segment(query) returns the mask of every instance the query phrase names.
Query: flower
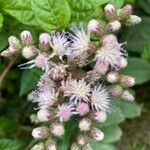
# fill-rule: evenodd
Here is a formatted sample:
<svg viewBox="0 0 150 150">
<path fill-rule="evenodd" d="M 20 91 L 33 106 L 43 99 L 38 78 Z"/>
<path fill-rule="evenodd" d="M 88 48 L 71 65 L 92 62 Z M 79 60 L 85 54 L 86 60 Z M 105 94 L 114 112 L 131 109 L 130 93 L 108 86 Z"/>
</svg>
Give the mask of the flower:
<svg viewBox="0 0 150 150">
<path fill-rule="evenodd" d="M 81 131 L 89 131 L 91 127 L 91 120 L 87 118 L 83 118 L 82 121 L 81 119 L 78 126 Z"/>
<path fill-rule="evenodd" d="M 59 117 L 61 122 L 66 121 L 68 121 L 72 115 L 72 110 L 71 105 L 67 104 L 62 104 L 64 105 L 58 106 L 57 118 L 58 117 Z"/>
<path fill-rule="evenodd" d="M 93 117 L 95 121 L 96 120 L 97 122 L 101 122 L 102 123 L 106 121 L 107 117 L 107 113 L 104 111 L 99 111 L 95 112 Z"/>
<path fill-rule="evenodd" d="M 115 32 L 119 31 L 121 27 L 121 23 L 117 20 L 113 21 L 108 24 L 108 29 L 113 32 Z"/>
<path fill-rule="evenodd" d="M 89 92 L 91 91 L 90 86 L 90 84 L 88 84 L 83 80 L 85 79 L 82 79 L 77 81 L 76 79 L 69 79 L 67 80 L 62 82 L 62 87 L 64 91 L 64 95 L 67 96 L 69 96 L 71 101 L 74 101 L 76 103 L 79 101 L 84 100 L 82 101 L 88 102 L 89 100 L 88 96 L 90 96 L 90 93 Z"/>
<path fill-rule="evenodd" d="M 95 32 L 99 31 L 101 26 L 100 25 L 100 24 L 97 20 L 93 19 L 89 21 L 88 26 L 89 27 L 87 27 L 89 32 Z"/>
<path fill-rule="evenodd" d="M 53 50 L 52 54 L 50 55 L 50 59 L 51 58 L 57 55 L 58 56 L 61 61 L 62 59 L 62 57 L 68 53 L 68 47 L 70 46 L 70 42 L 69 42 L 67 37 L 66 36 L 66 32 L 61 32 L 63 33 L 57 32 L 51 35 L 51 41 L 50 39 L 49 43 Z"/>
<path fill-rule="evenodd" d="M 81 103 L 78 103 L 76 107 L 76 111 L 80 116 L 84 116 L 85 115 L 90 111 L 89 104 L 84 102 L 79 102 Z"/>
<path fill-rule="evenodd" d="M 135 85 L 135 78 L 132 77 L 127 75 L 122 75 L 121 79 L 120 80 L 121 85 L 124 87 L 131 87 Z"/>
<path fill-rule="evenodd" d="M 114 71 L 112 71 L 108 73 L 107 76 L 107 81 L 110 83 L 116 83 L 119 79 L 119 73 Z"/>
<path fill-rule="evenodd" d="M 45 148 L 47 148 L 44 150 L 57 150 L 57 145 L 55 141 L 51 140 L 47 140 L 45 144 Z"/>
<path fill-rule="evenodd" d="M 125 90 L 122 95 L 121 98 L 127 101 L 130 101 L 131 102 L 135 100 L 134 96 L 131 94 L 133 93 L 131 93 L 127 90 Z"/>
<path fill-rule="evenodd" d="M 140 23 L 142 20 L 141 18 L 135 15 L 130 15 L 130 17 L 126 22 L 127 25 L 132 26 Z"/>
<path fill-rule="evenodd" d="M 82 146 L 86 144 L 87 142 L 87 137 L 83 135 L 79 135 L 77 138 L 77 143 Z"/>
<path fill-rule="evenodd" d="M 49 129 L 46 127 L 38 127 L 34 129 L 33 128 L 32 135 L 35 139 L 44 139 L 48 137 L 49 133 Z"/>
<path fill-rule="evenodd" d="M 35 145 L 30 149 L 33 150 L 44 150 L 44 144 L 43 143 L 39 143 Z"/>
<path fill-rule="evenodd" d="M 37 117 L 40 122 L 45 122 L 49 121 L 52 116 L 52 113 L 46 109 L 40 109 L 37 113 Z"/>
<path fill-rule="evenodd" d="M 98 141 L 102 141 L 104 138 L 104 133 L 100 130 L 96 128 L 92 128 L 91 133 L 92 137 L 96 140 Z"/>
<path fill-rule="evenodd" d="M 90 100 L 93 111 L 94 109 L 98 111 L 98 110 L 107 111 L 108 111 L 108 110 L 110 106 L 111 98 L 110 99 L 110 94 L 107 90 L 106 88 L 101 85 L 97 86 L 95 86 L 92 91 L 90 99 L 91 101 Z"/>
</svg>

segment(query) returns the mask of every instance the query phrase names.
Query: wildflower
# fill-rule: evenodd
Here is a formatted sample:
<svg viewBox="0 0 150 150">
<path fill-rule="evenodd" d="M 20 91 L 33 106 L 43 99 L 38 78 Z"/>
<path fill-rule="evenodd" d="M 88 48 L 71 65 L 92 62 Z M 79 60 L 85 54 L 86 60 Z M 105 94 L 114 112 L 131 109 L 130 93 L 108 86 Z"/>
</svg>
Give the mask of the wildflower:
<svg viewBox="0 0 150 150">
<path fill-rule="evenodd" d="M 87 118 L 82 118 L 84 119 L 80 120 L 79 125 L 78 125 L 80 130 L 82 131 L 86 131 L 85 132 L 90 130 L 91 126 L 91 120 L 90 120 Z"/>
<path fill-rule="evenodd" d="M 64 121 L 68 121 L 72 115 L 72 110 L 71 105 L 67 104 L 62 104 L 64 105 L 58 106 L 57 118 L 58 117 L 59 117 L 61 122 Z"/>
<path fill-rule="evenodd" d="M 104 133 L 100 130 L 96 128 L 92 128 L 91 133 L 92 137 L 96 140 L 98 141 L 102 141 L 104 138 Z"/>
<path fill-rule="evenodd" d="M 101 27 L 100 24 L 97 20 L 93 19 L 89 21 L 88 26 L 89 27 L 87 27 L 89 32 L 98 32 L 99 31 Z"/>
<path fill-rule="evenodd" d="M 112 71 L 108 73 L 107 76 L 107 81 L 110 83 L 116 83 L 119 79 L 119 73 L 117 72 Z"/>
<path fill-rule="evenodd" d="M 85 115 L 90 111 L 89 104 L 84 102 L 79 102 L 81 103 L 78 103 L 76 107 L 76 111 L 80 116 L 84 116 Z"/>
<path fill-rule="evenodd" d="M 46 109 L 40 109 L 37 114 L 37 117 L 40 122 L 46 122 L 50 120 L 52 116 L 52 113 Z"/>
<path fill-rule="evenodd" d="M 141 22 L 141 18 L 135 15 L 130 15 L 130 17 L 126 22 L 127 25 L 132 26 L 140 23 Z"/>
<path fill-rule="evenodd" d="M 125 90 L 122 95 L 122 97 L 121 95 L 122 99 L 127 100 L 125 101 L 130 101 L 130 102 L 134 101 L 135 98 L 134 97 L 129 91 Z"/>
<path fill-rule="evenodd" d="M 74 101 L 76 103 L 79 101 L 84 100 L 82 101 L 88 102 L 89 100 L 88 96 L 90 96 L 90 93 L 89 92 L 91 91 L 90 86 L 90 84 L 88 84 L 83 80 L 85 79 L 82 79 L 78 81 L 74 79 L 69 79 L 68 81 L 67 79 L 65 83 L 63 80 L 62 85 L 62 86 L 64 90 L 64 94 L 65 96 L 69 96 L 71 101 Z"/>
<path fill-rule="evenodd" d="M 116 97 L 121 96 L 123 92 L 123 88 L 119 85 L 114 85 L 116 86 L 113 86 L 111 90 L 111 94 Z"/>
<path fill-rule="evenodd" d="M 106 121 L 107 117 L 107 113 L 104 111 L 99 111 L 95 112 L 93 117 L 95 121 L 100 122 L 102 123 Z"/>
<path fill-rule="evenodd" d="M 98 85 L 100 86 L 95 86 L 93 90 L 92 91 L 90 99 L 91 101 L 90 100 L 93 111 L 94 109 L 98 111 L 98 110 L 107 111 L 108 111 L 108 110 L 110 106 L 111 98 L 110 99 L 110 94 L 106 89 L 105 87 L 102 87 L 102 85 Z"/>
<path fill-rule="evenodd" d="M 46 139 L 48 137 L 49 133 L 49 129 L 46 127 L 38 127 L 34 129 L 33 128 L 32 135 L 35 139 Z"/>
<path fill-rule="evenodd" d="M 51 125 L 51 131 L 53 135 L 54 133 L 54 135 L 59 137 L 63 135 L 64 135 L 65 131 L 65 130 L 62 124 L 56 123 L 55 123 Z"/>
<path fill-rule="evenodd" d="M 125 19 L 125 20 L 129 19 L 131 14 L 132 14 L 132 6 L 129 4 L 125 5 L 121 10 L 120 13 L 120 17 L 121 19 Z"/>
<path fill-rule="evenodd" d="M 113 21 L 108 24 L 108 29 L 113 32 L 115 32 L 119 31 L 121 27 L 121 23 L 117 20 Z"/>
<path fill-rule="evenodd" d="M 26 30 L 24 31 L 20 34 L 20 35 L 22 42 L 25 46 L 31 46 L 32 44 L 32 42 L 33 38 L 31 33 L 29 33 L 31 32 Z"/>
<path fill-rule="evenodd" d="M 131 87 L 135 85 L 135 79 L 133 77 L 125 75 L 123 75 L 120 80 L 121 85 L 124 87 Z"/>
</svg>

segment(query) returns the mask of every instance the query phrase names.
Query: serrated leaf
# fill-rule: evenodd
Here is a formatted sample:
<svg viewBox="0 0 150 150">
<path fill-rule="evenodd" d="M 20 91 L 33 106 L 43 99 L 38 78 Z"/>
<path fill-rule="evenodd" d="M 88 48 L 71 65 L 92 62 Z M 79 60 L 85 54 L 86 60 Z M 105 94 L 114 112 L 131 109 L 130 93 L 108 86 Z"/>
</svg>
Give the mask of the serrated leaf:
<svg viewBox="0 0 150 150">
<path fill-rule="evenodd" d="M 0 29 L 3 25 L 3 16 L 0 12 Z"/>
<path fill-rule="evenodd" d="M 136 84 L 141 84 L 150 80 L 150 63 L 149 63 L 142 59 L 138 58 L 129 58 L 128 65 L 122 72 L 124 74 L 130 75 L 134 77 L 136 81 Z"/>
<path fill-rule="evenodd" d="M 27 25 L 37 25 L 37 22 L 35 17 L 32 11 L 31 6 L 31 1 L 29 0 L 6 0 L 2 1 L 2 7 L 4 11 L 8 13 L 8 14 L 12 16 L 21 22 Z"/>
<path fill-rule="evenodd" d="M 20 141 L 16 140 L 7 139 L 3 138 L 0 138 L 0 150 L 19 150 L 23 149 L 23 147 L 24 143 Z"/>
<path fill-rule="evenodd" d="M 138 0 L 138 2 L 139 6 L 143 8 L 143 9 L 146 13 L 150 14 L 150 0 Z"/>
<path fill-rule="evenodd" d="M 119 100 L 118 103 L 119 108 L 120 108 L 123 115 L 127 118 L 133 118 L 139 116 L 140 116 L 141 112 L 141 110 L 139 106 L 137 106 L 139 105 L 133 102 L 128 102 L 123 100 Z"/>
<path fill-rule="evenodd" d="M 123 5 L 125 1 L 126 0 L 109 0 L 109 4 L 110 3 L 117 7 L 117 8 L 121 8 Z"/>
<path fill-rule="evenodd" d="M 70 20 L 70 9 L 68 4 L 66 0 L 33 0 L 31 1 L 32 5 L 32 10 L 39 24 L 44 30 L 49 31 L 53 29 L 57 29 L 59 28 L 64 29 L 68 24 Z"/>
<path fill-rule="evenodd" d="M 24 70 L 21 78 L 20 95 L 19 93 L 20 97 L 21 96 L 29 92 L 35 88 L 40 77 L 42 73 L 42 71 L 36 68 L 34 68 L 32 69 Z"/>
<path fill-rule="evenodd" d="M 142 22 L 139 24 L 132 27 L 130 27 L 130 29 L 124 31 L 126 32 L 121 35 L 123 36 L 122 39 L 123 41 L 127 41 L 127 43 L 126 48 L 130 51 L 141 53 L 143 51 L 144 47 L 150 43 L 150 37 L 149 39 L 150 31 L 150 18 L 148 17 L 142 17 Z"/>
</svg>

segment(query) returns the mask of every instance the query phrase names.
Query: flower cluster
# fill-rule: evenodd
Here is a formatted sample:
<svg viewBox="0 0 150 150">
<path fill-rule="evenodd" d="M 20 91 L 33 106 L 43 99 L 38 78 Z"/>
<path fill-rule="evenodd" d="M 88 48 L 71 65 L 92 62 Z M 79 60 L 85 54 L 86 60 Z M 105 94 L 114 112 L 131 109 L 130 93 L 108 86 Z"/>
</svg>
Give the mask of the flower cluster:
<svg viewBox="0 0 150 150">
<path fill-rule="evenodd" d="M 26 63 L 18 65 L 20 69 L 29 69 L 35 67 L 43 70 L 43 74 L 40 79 L 37 85 L 37 89 L 33 91 L 28 95 L 28 99 L 32 102 L 37 104 L 36 108 L 38 111 L 36 115 L 38 122 L 44 124 L 32 130 L 32 136 L 41 142 L 32 147 L 31 150 L 57 150 L 57 139 L 65 134 L 65 123 L 73 119 L 75 119 L 78 124 L 77 136 L 74 143 L 72 143 L 71 150 L 93 150 L 88 142 L 88 136 L 98 141 L 102 141 L 104 138 L 104 134 L 100 129 L 93 127 L 93 122 L 97 122 L 102 123 L 106 121 L 108 112 L 111 112 L 114 97 L 120 97 L 125 100 L 130 101 L 134 101 L 134 96 L 128 91 L 127 87 L 131 87 L 136 83 L 133 77 L 126 75 L 120 74 L 119 71 L 127 66 L 127 57 L 128 55 L 126 51 L 123 47 L 124 43 L 119 43 L 115 34 L 116 32 L 120 30 L 122 23 L 129 25 L 134 25 L 142 21 L 138 16 L 132 15 L 132 8 L 129 4 L 118 11 L 113 5 L 109 4 L 105 6 L 105 17 L 107 21 L 107 25 L 102 25 L 99 21 L 92 19 L 94 20 L 89 21 L 86 31 L 81 24 L 79 27 L 74 26 L 70 32 L 64 32 L 42 33 L 39 37 L 39 46 L 35 46 L 32 34 L 28 31 L 23 31 L 21 34 L 21 41 L 12 35 L 9 39 L 9 45 L 8 49 L 2 52 L 0 56 L 11 57 L 18 54 L 22 54 L 23 57 L 28 60 Z M 91 40 L 94 35 L 100 40 L 96 43 Z"/>
</svg>

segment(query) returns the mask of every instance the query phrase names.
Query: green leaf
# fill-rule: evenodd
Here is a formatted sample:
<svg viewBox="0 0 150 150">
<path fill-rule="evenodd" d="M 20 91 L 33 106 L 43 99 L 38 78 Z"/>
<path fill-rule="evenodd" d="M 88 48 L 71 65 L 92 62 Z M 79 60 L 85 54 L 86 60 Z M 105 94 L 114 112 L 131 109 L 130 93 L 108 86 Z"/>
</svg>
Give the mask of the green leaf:
<svg viewBox="0 0 150 150">
<path fill-rule="evenodd" d="M 143 59 L 148 61 L 149 63 L 150 61 L 150 44 L 148 44 L 144 49 L 141 56 L 142 56 Z"/>
<path fill-rule="evenodd" d="M 53 29 L 61 28 L 61 29 L 66 27 L 68 24 L 70 20 L 70 9 L 68 4 L 66 0 L 31 0 L 32 6 L 32 10 L 39 24 L 44 30 L 49 31 Z"/>
<path fill-rule="evenodd" d="M 8 13 L 8 14 L 12 16 L 21 22 L 27 25 L 37 25 L 37 22 L 35 17 L 32 11 L 31 6 L 31 0 L 5 0 L 3 1 L 2 2 L 2 7 L 4 11 Z"/>
<path fill-rule="evenodd" d="M 1 51 L 8 45 L 8 41 L 7 40 L 8 36 L 5 34 L 0 33 L 0 51 Z"/>
<path fill-rule="evenodd" d="M 25 70 L 24 69 L 23 74 L 21 78 L 20 95 L 19 93 L 20 97 L 21 96 L 29 92 L 35 88 L 40 77 L 42 73 L 42 71 L 36 68 L 32 68 L 34 69 Z"/>
<path fill-rule="evenodd" d="M 143 8 L 146 13 L 150 14 L 150 0 L 138 0 L 138 3 L 141 8 Z"/>
<path fill-rule="evenodd" d="M 129 58 L 129 62 L 127 63 L 129 63 L 127 67 L 121 72 L 124 74 L 130 75 L 134 77 L 135 77 L 136 83 L 136 84 L 140 84 L 146 82 L 150 80 L 150 63 L 149 63 L 142 59 L 138 58 Z"/>
<path fill-rule="evenodd" d="M 80 22 L 87 23 L 89 20 L 94 19 L 99 19 L 102 14 L 103 13 L 101 8 L 100 6 L 108 2 L 110 0 L 68 0 L 69 5 L 71 10 L 71 18 L 70 23 L 82 23 Z"/>
<path fill-rule="evenodd" d="M 127 118 L 133 118 L 141 115 L 141 110 L 139 106 L 137 106 L 139 105 L 133 102 L 128 102 L 123 100 L 119 100 L 118 102 L 118 106 L 119 106 L 121 110 L 123 115 Z"/>
<path fill-rule="evenodd" d="M 106 144 L 98 142 L 90 142 L 91 146 L 92 146 L 93 150 L 117 150 L 117 149 L 114 145 L 110 144 Z"/>
<path fill-rule="evenodd" d="M 150 32 L 150 17 L 142 17 L 142 22 L 139 24 L 135 26 L 129 28 L 131 29 L 125 30 L 125 33 L 121 34 L 123 35 L 122 39 L 123 41 L 127 41 L 127 46 L 126 46 L 128 50 L 135 52 L 141 53 L 145 46 L 149 44 L 150 42 L 150 36 L 149 38 Z"/>
<path fill-rule="evenodd" d="M 111 125 L 113 126 L 109 126 L 100 128 L 104 133 L 105 137 L 103 141 L 102 142 L 106 143 L 110 143 L 118 141 L 121 137 L 122 133 L 121 129 L 119 129 L 121 128 L 116 125 Z"/>
<path fill-rule="evenodd" d="M 23 144 L 23 142 L 18 140 L 14 140 L 2 138 L 0 138 L 0 150 L 19 150 L 23 149 L 24 142 Z"/>
<path fill-rule="evenodd" d="M 0 29 L 3 25 L 3 16 L 0 12 Z"/>
<path fill-rule="evenodd" d="M 121 8 L 123 5 L 125 1 L 126 0 L 109 0 L 109 4 L 110 3 L 117 7 L 117 8 Z"/>
</svg>

